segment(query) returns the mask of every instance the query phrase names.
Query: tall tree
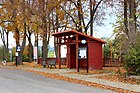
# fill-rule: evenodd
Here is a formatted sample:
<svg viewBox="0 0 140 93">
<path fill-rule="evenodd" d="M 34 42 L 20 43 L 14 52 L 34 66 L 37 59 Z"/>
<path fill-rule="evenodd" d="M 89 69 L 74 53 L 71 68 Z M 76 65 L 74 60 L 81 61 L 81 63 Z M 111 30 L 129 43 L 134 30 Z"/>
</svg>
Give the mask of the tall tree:
<svg viewBox="0 0 140 93">
<path fill-rule="evenodd" d="M 113 1 L 109 0 L 88 0 L 90 1 L 82 0 L 67 0 L 69 1 L 65 1 L 67 2 L 66 5 L 62 5 L 60 4 L 61 7 L 66 13 L 70 18 L 70 22 L 71 21 L 69 25 L 70 25 L 74 24 L 75 29 L 81 32 L 83 32 L 87 34 L 88 32 L 89 27 L 90 29 L 90 35 L 93 36 L 93 22 L 95 26 L 96 25 L 101 25 L 102 23 L 102 21 L 100 20 L 104 19 L 104 15 L 105 15 L 104 9 L 108 7 L 106 5 L 111 3 L 108 3 Z M 64 6 L 67 6 L 67 8 L 64 8 Z M 89 17 L 90 15 L 90 19 Z"/>
<path fill-rule="evenodd" d="M 130 12 L 129 19 L 129 27 L 128 34 L 130 41 L 133 45 L 135 44 L 136 32 L 136 0 L 128 0 L 129 8 L 129 14 Z"/>
<path fill-rule="evenodd" d="M 128 13 L 127 12 L 128 4 L 127 0 L 124 0 L 124 22 L 125 32 L 128 36 L 128 17 L 127 19 Z"/>
<path fill-rule="evenodd" d="M 124 22 L 125 32 L 128 36 L 129 40 L 133 46 L 134 46 L 136 42 L 135 43 L 135 39 L 137 35 L 137 27 L 138 29 L 137 23 L 138 19 L 136 18 L 138 18 L 137 13 L 139 10 L 139 6 L 138 8 L 139 4 L 139 0 L 124 0 L 123 4 L 124 2 L 124 13 L 123 11 L 124 15 L 123 13 L 124 17 Z"/>
<path fill-rule="evenodd" d="M 1 28 L 0 31 L 0 33 L 3 44 L 4 48 L 3 46 L 4 49 L 2 50 L 4 51 L 3 54 L 4 52 L 3 60 L 8 60 L 9 48 L 8 49 L 9 44 L 8 40 L 9 41 L 8 37 L 9 39 L 9 32 L 11 32 L 5 29 L 6 28 Z M 8 28 L 7 27 L 7 29 L 8 29 Z"/>
<path fill-rule="evenodd" d="M 27 8 L 27 4 L 25 0 L 21 1 L 15 0 L 7 0 L 6 2 L 5 0 L 3 7 L 1 8 L 2 10 L 2 14 L 1 18 L 3 18 L 2 21 L 2 22 L 5 21 L 9 22 L 8 26 L 10 26 L 10 31 L 13 31 L 15 40 L 16 40 L 16 46 L 20 46 L 21 47 L 21 51 L 19 53 L 18 60 L 18 64 L 21 64 L 22 60 L 22 55 L 26 42 L 26 38 L 27 26 L 28 18 L 29 18 L 27 14 L 28 14 Z"/>
</svg>

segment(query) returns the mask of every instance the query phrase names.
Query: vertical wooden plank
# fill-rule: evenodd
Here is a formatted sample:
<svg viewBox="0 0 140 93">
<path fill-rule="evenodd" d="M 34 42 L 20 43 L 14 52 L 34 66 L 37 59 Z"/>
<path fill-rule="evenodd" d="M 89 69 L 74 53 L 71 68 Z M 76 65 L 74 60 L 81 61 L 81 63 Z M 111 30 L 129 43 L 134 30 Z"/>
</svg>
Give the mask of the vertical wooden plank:
<svg viewBox="0 0 140 93">
<path fill-rule="evenodd" d="M 87 44 L 86 54 L 87 58 L 86 60 L 87 62 L 87 74 L 89 71 L 89 66 L 88 55 L 89 55 L 88 48 L 88 42 Z"/>
<path fill-rule="evenodd" d="M 104 57 L 105 51 L 104 52 L 105 49 L 105 45 L 104 43 L 102 50 L 102 66 L 105 66 L 105 55 Z"/>
<path fill-rule="evenodd" d="M 67 67 L 69 70 L 70 66 L 70 47 L 71 46 L 67 45 Z"/>
<path fill-rule="evenodd" d="M 78 55 L 78 35 L 76 35 L 76 68 L 77 72 L 79 72 L 79 68 Z"/>
<path fill-rule="evenodd" d="M 57 48 L 57 52 L 55 52 L 56 54 L 56 63 L 58 63 L 58 48 L 59 47 L 54 47 Z M 57 46 L 58 46 L 58 37 L 54 37 L 55 39 L 54 38 L 56 45 Z"/>
<path fill-rule="evenodd" d="M 112 60 L 112 42 L 110 40 L 110 59 L 111 67 L 113 65 Z"/>
<path fill-rule="evenodd" d="M 58 55 L 57 62 L 58 60 L 59 69 L 61 69 L 61 46 L 62 45 L 58 44 Z M 60 43 L 60 38 L 58 38 L 57 43 Z"/>
<path fill-rule="evenodd" d="M 59 69 L 61 69 L 61 45 L 58 45 L 58 57 Z"/>
</svg>

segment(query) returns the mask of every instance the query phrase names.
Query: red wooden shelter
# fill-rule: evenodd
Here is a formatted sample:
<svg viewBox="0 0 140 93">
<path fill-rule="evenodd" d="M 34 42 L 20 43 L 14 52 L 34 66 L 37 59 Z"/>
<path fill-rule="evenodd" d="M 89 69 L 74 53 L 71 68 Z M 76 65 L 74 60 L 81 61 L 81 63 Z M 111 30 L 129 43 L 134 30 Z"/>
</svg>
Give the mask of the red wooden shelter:
<svg viewBox="0 0 140 93">
<path fill-rule="evenodd" d="M 68 31 L 58 32 L 53 34 L 54 37 L 57 38 L 57 42 L 55 42 L 58 46 L 58 56 L 57 60 L 59 64 L 59 68 L 61 68 L 61 54 L 60 50 L 61 45 L 66 45 L 67 47 L 67 67 L 70 68 L 76 68 L 77 70 L 77 72 L 79 72 L 79 68 L 87 68 L 87 73 L 89 68 L 89 70 L 91 70 L 95 69 L 99 70 L 102 69 L 103 63 L 102 54 L 103 56 L 102 51 L 102 44 L 105 44 L 105 41 L 93 37 L 77 31 L 75 30 L 66 30 Z"/>
</svg>

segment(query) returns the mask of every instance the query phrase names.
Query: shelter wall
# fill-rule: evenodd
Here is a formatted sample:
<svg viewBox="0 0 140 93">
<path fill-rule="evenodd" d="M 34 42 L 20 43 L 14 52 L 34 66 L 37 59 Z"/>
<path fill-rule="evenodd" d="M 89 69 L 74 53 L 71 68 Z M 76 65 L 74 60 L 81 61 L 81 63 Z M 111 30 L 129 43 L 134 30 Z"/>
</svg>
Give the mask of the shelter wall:
<svg viewBox="0 0 140 93">
<path fill-rule="evenodd" d="M 98 42 L 94 41 L 92 43 L 91 41 L 88 45 L 88 53 L 89 57 L 88 55 L 89 66 L 89 70 L 98 69 L 96 70 L 101 70 L 103 65 L 102 58 L 102 44 Z"/>
<path fill-rule="evenodd" d="M 80 68 L 85 69 L 86 69 L 87 65 L 87 60 L 85 59 L 81 59 L 79 60 Z"/>
<path fill-rule="evenodd" d="M 71 45 L 70 48 L 70 68 L 76 68 L 76 45 Z"/>
</svg>

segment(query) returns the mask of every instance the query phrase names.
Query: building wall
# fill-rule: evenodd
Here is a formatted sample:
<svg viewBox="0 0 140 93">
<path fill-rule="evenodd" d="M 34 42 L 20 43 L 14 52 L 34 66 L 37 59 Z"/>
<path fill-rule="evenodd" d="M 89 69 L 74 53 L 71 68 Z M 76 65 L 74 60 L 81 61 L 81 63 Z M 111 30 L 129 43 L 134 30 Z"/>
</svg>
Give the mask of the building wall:
<svg viewBox="0 0 140 93">
<path fill-rule="evenodd" d="M 89 67 L 89 70 L 101 70 L 103 65 L 102 56 L 102 44 L 98 42 L 94 41 L 89 43 L 88 44 L 88 57 L 89 65 L 88 63 Z M 70 67 L 71 68 L 76 68 L 76 46 L 75 45 L 71 45 L 70 48 L 70 65 L 69 63 Z M 80 58 L 79 63 L 80 68 L 82 68 L 86 69 L 87 65 L 86 64 L 86 60 L 85 59 L 81 59 Z"/>
<path fill-rule="evenodd" d="M 85 69 L 87 68 L 87 60 L 85 59 L 81 59 L 79 60 L 80 68 Z"/>
<path fill-rule="evenodd" d="M 76 45 L 70 45 L 70 68 L 76 68 Z"/>
<path fill-rule="evenodd" d="M 98 70 L 102 69 L 103 64 L 102 59 L 102 44 L 98 42 L 94 41 L 92 43 L 91 41 L 88 45 L 88 56 L 89 66 L 89 70 L 97 69 Z"/>
</svg>

